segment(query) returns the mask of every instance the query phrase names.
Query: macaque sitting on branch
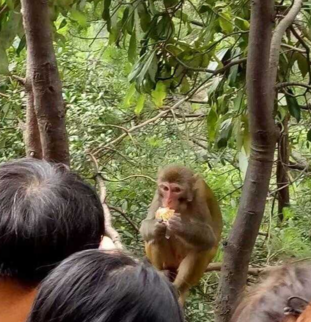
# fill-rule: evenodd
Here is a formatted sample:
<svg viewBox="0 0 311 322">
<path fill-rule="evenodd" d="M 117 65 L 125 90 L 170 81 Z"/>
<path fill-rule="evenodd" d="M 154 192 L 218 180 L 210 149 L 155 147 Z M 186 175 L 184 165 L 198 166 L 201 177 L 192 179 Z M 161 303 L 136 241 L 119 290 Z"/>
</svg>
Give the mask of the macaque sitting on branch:
<svg viewBox="0 0 311 322">
<path fill-rule="evenodd" d="M 209 264 L 216 254 L 222 231 L 222 217 L 219 205 L 212 191 L 201 177 L 195 174 L 187 167 L 170 165 L 161 170 L 158 176 L 157 189 L 149 209 L 147 217 L 142 223 L 140 231 L 145 242 L 146 256 L 157 269 L 169 271 L 179 294 L 179 303 L 184 306 L 185 299 L 190 288 L 199 282 Z"/>
</svg>

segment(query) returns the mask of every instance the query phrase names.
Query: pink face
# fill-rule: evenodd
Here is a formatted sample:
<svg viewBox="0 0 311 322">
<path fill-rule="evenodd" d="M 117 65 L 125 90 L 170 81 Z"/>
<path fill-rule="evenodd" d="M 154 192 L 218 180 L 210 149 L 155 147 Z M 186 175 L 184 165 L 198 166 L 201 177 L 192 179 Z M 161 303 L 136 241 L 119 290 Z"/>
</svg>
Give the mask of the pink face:
<svg viewBox="0 0 311 322">
<path fill-rule="evenodd" d="M 184 196 L 185 192 L 184 190 L 179 184 L 173 183 L 164 182 L 159 185 L 159 190 L 160 194 L 162 197 L 162 207 L 167 207 L 171 209 L 178 210 L 180 203 L 184 200 Z"/>
</svg>

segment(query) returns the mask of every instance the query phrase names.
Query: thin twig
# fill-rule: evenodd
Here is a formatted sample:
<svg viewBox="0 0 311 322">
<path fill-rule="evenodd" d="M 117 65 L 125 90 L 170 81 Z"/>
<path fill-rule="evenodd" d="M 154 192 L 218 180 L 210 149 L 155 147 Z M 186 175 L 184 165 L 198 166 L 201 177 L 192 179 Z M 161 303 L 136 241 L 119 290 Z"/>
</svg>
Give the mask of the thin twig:
<svg viewBox="0 0 311 322">
<path fill-rule="evenodd" d="M 114 211 L 120 214 L 133 228 L 136 232 L 137 233 L 139 233 L 139 229 L 138 228 L 133 221 L 129 218 L 128 217 L 124 211 L 119 208 L 109 205 L 109 208 Z"/>
<path fill-rule="evenodd" d="M 10 96 L 6 94 L 0 92 L 0 96 L 5 98 L 8 99 L 10 98 Z"/>
<path fill-rule="evenodd" d="M 176 109 L 186 101 L 190 99 L 197 91 L 202 90 L 207 87 L 209 86 L 209 84 L 205 84 L 205 82 L 200 86 L 199 86 L 193 91 L 186 96 L 181 99 L 173 105 L 170 109 L 164 110 L 159 113 L 155 116 L 129 129 L 124 133 L 115 139 L 109 142 L 104 146 L 92 151 L 92 156 L 96 156 L 101 152 L 108 146 L 115 144 L 123 140 L 128 134 L 133 132 L 144 127 L 149 124 L 157 121 L 169 113 L 173 110 Z"/>
<path fill-rule="evenodd" d="M 99 187 L 100 195 L 100 199 L 103 207 L 105 219 L 105 235 L 110 238 L 117 249 L 123 249 L 124 247 L 121 242 L 121 238 L 119 234 L 113 227 L 112 222 L 112 218 L 110 210 L 106 202 L 107 193 L 105 183 L 103 178 L 99 172 L 99 168 L 97 159 L 91 154 L 89 152 L 89 155 L 91 158 L 93 162 L 94 168 L 96 172 L 95 178 Z"/>
<path fill-rule="evenodd" d="M 311 85 L 305 83 L 299 82 L 283 82 L 276 85 L 277 90 L 278 89 L 286 87 L 296 86 L 301 87 L 307 88 L 307 89 L 311 90 Z"/>
</svg>

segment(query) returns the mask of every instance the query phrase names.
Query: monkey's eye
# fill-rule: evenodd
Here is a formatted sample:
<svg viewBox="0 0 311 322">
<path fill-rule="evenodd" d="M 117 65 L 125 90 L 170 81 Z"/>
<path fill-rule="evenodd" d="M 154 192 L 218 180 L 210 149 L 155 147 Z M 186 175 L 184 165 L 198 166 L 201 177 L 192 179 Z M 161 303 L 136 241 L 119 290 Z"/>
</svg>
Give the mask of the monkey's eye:
<svg viewBox="0 0 311 322">
<path fill-rule="evenodd" d="M 163 189 L 164 191 L 168 191 L 170 189 L 166 186 L 164 186 Z"/>
<path fill-rule="evenodd" d="M 173 190 L 174 192 L 179 193 L 181 192 L 181 189 L 179 187 L 175 187 Z"/>
</svg>

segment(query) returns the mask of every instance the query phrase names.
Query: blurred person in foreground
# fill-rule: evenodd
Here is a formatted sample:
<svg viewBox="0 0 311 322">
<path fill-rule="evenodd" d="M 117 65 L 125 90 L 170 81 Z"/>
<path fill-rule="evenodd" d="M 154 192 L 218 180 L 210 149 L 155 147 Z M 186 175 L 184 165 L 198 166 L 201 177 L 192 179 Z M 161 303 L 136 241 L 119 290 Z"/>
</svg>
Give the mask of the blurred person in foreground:
<svg viewBox="0 0 311 322">
<path fill-rule="evenodd" d="M 30 315 L 27 322 L 184 322 L 183 315 L 178 303 L 175 289 L 169 281 L 148 264 L 141 263 L 119 251 L 86 250 L 75 254 L 66 259 L 57 267 L 52 272 L 41 284 Z"/>
<path fill-rule="evenodd" d="M 63 165 L 55 165 L 42 160 L 30 159 L 23 159 L 5 163 L 0 166 L 0 322 L 25 322 L 31 308 L 39 283 L 47 276 L 50 271 L 64 259 L 74 253 L 82 250 L 98 248 L 104 231 L 104 216 L 102 206 L 95 191 L 78 176 L 70 171 Z"/>
</svg>

